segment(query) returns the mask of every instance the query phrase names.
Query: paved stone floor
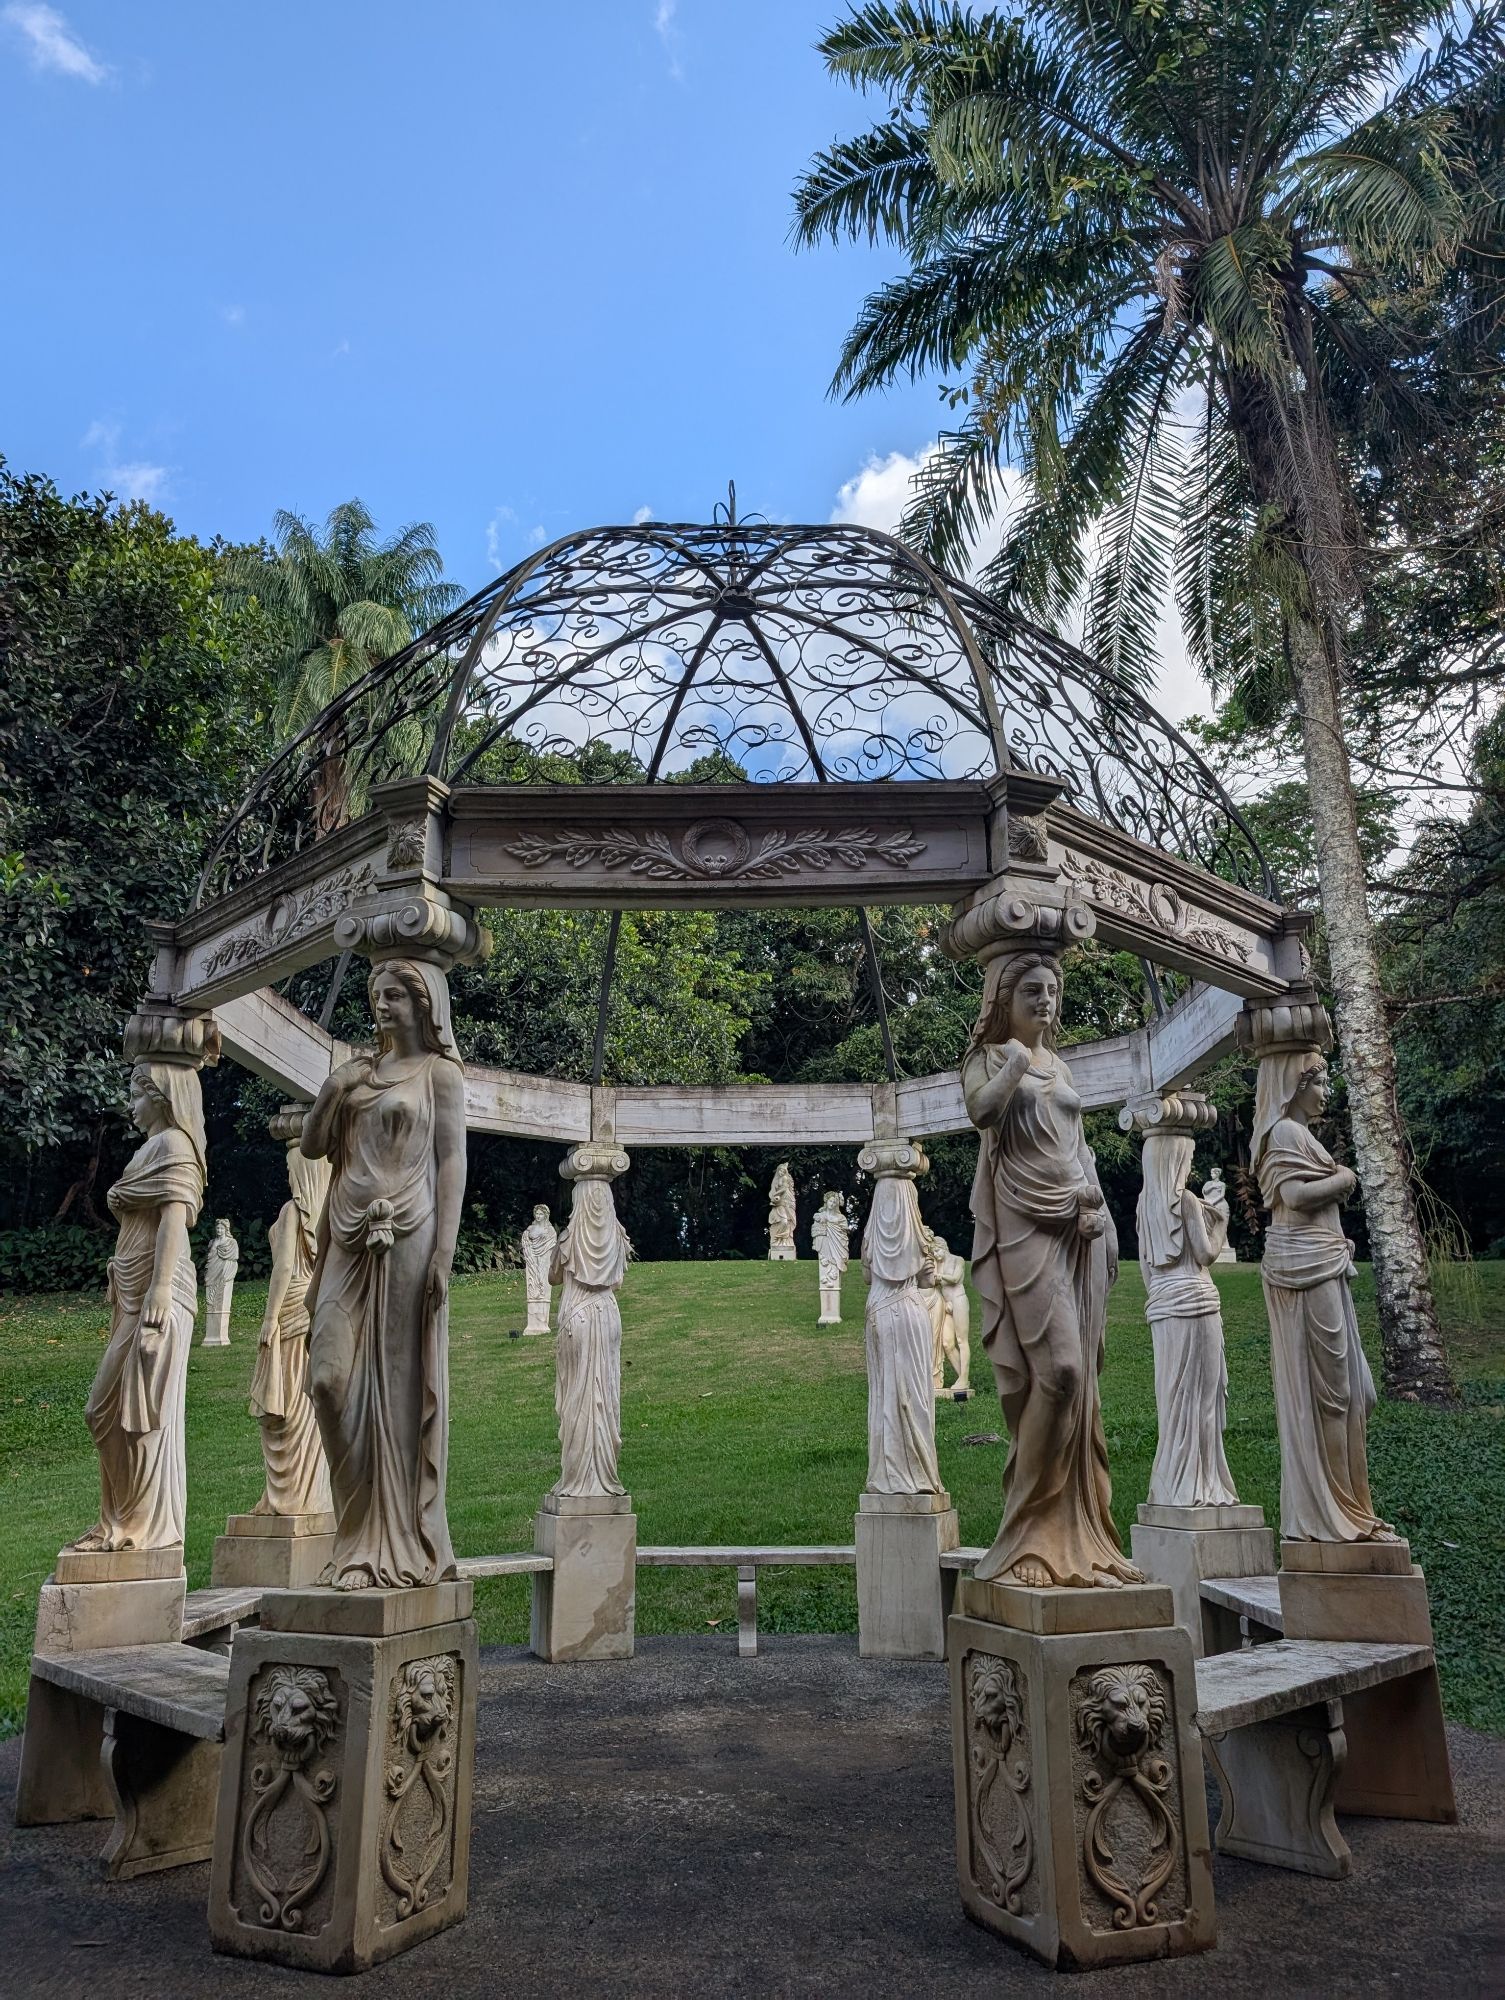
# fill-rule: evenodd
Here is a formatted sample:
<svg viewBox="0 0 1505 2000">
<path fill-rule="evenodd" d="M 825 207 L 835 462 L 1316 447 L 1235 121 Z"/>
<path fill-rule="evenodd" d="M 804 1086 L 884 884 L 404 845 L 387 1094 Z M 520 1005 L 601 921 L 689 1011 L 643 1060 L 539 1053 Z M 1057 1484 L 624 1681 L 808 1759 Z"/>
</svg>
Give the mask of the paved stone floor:
<svg viewBox="0 0 1505 2000">
<path fill-rule="evenodd" d="M 940 1666 L 860 1661 L 852 1639 L 768 1637 L 757 1661 L 739 1662 L 727 1638 L 644 1640 L 633 1663 L 549 1668 L 510 1648 L 485 1654 L 469 1918 L 464 1924 L 367 1976 L 359 1990 L 373 2000 L 411 1996 L 718 1995 L 988 1996 L 1049 1986 L 1056 1976 L 963 1920 L 955 1896 L 945 1677 Z M 1070 1978 L 1061 1990 L 1073 2000 L 1154 1995 L 1323 1996 L 1505 1995 L 1505 1743 L 1456 1728 L 1450 1733 L 1462 1823 L 1452 1828 L 1348 1820 L 1355 1874 L 1338 1884 L 1232 1861 L 1217 1863 L 1220 1947 L 1202 1957 Z M 206 1938 L 207 1864 L 115 1886 L 98 1878 L 99 1825 L 17 1832 L 9 1825 L 19 1746 L 0 1745 L 0 1870 L 4 1915 L 0 1987 L 7 1995 L 176 2000 L 329 1994 L 329 1980 L 212 1956 Z"/>
</svg>

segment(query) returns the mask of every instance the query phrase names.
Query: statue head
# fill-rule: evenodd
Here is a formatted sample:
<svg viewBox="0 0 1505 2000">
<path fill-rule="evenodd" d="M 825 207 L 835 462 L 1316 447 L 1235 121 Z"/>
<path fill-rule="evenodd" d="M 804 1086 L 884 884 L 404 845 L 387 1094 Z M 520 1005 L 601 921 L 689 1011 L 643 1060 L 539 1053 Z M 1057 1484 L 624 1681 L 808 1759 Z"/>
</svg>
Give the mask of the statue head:
<svg viewBox="0 0 1505 2000">
<path fill-rule="evenodd" d="M 178 1062 L 138 1062 L 132 1068 L 129 1087 L 131 1120 L 143 1134 L 150 1137 L 175 1127 L 188 1137 L 201 1171 L 207 1172 L 207 1146 L 199 1081 L 195 1068 Z"/>
<path fill-rule="evenodd" d="M 838 1191 L 829 1191 L 824 1195 L 822 1205 L 825 1210 L 844 1215 L 844 1196 Z"/>
<path fill-rule="evenodd" d="M 534 1223 L 547 1223 L 550 1218 L 550 1211 L 547 1205 L 541 1204 L 535 1204 L 532 1213 Z"/>
<path fill-rule="evenodd" d="M 1007 953 L 992 961 L 988 968 L 981 1009 L 969 1048 L 1001 1044 L 1012 1038 L 1031 1046 L 1040 1042 L 1053 1048 L 1060 1016 L 1061 986 L 1059 960 L 1056 954 L 1031 950 Z"/>
<path fill-rule="evenodd" d="M 215 1231 L 216 1240 L 223 1241 L 230 1237 L 230 1223 L 228 1218 L 221 1217 L 216 1220 Z"/>
<path fill-rule="evenodd" d="M 1322 1054 L 1315 1048 L 1294 1048 L 1261 1057 L 1258 1067 L 1250 1162 L 1256 1174 L 1274 1128 L 1282 1119 L 1291 1118 L 1305 1125 L 1323 1114 L 1330 1092 L 1328 1066 Z"/>
<path fill-rule="evenodd" d="M 419 960 L 393 958 L 377 962 L 368 978 L 368 999 L 377 1033 L 378 1056 L 403 1046 L 461 1061 L 452 1031 L 447 980 L 439 968 Z"/>
</svg>

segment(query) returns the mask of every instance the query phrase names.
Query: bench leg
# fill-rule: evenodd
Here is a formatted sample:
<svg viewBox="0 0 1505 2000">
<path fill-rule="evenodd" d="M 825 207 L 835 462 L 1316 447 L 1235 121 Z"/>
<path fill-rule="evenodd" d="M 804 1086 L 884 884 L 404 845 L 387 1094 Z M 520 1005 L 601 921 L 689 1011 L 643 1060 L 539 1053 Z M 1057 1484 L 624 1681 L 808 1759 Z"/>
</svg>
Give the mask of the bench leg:
<svg viewBox="0 0 1505 2000">
<path fill-rule="evenodd" d="M 1333 1700 L 1204 1740 L 1218 1780 L 1223 1803 L 1214 1841 L 1218 1852 L 1331 1879 L 1347 1878 L 1351 1865 L 1350 1851 L 1334 1821 L 1334 1797 L 1346 1754 L 1342 1703 Z"/>
<path fill-rule="evenodd" d="M 755 1657 L 758 1651 L 757 1616 L 757 1571 L 755 1565 L 739 1565 L 737 1573 L 738 1625 L 738 1657 Z"/>
<path fill-rule="evenodd" d="M 1401 1818 L 1452 1824 L 1457 1820 L 1437 1671 L 1435 1666 L 1344 1698 L 1348 1758 L 1337 1787 L 1336 1808 L 1360 1816 Z"/>
<path fill-rule="evenodd" d="M 114 1803 L 114 1824 L 101 1859 L 110 1879 L 120 1880 L 209 1859 L 212 1849 L 221 1756 L 220 1744 L 199 1740 L 114 1709 L 105 1709 L 100 1763 Z"/>
<path fill-rule="evenodd" d="M 97 1703 L 34 1675 L 30 1683 L 15 1812 L 17 1826 L 47 1825 L 110 1817 L 113 1803 L 100 1766 L 101 1712 Z"/>
</svg>

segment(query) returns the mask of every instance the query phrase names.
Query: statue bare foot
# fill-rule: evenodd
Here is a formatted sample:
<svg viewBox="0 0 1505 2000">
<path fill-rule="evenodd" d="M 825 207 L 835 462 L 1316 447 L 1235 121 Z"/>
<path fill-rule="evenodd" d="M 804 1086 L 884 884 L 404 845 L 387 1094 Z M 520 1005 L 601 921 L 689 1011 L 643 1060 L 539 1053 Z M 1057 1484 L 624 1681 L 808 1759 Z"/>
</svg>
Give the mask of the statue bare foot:
<svg viewBox="0 0 1505 2000">
<path fill-rule="evenodd" d="M 69 1551 L 82 1553 L 109 1552 L 111 1547 L 110 1538 L 101 1524 L 97 1524 L 66 1546 Z"/>
<path fill-rule="evenodd" d="M 1012 1571 L 1012 1577 L 1015 1583 L 1026 1587 L 1037 1588 L 1050 1587 L 1054 1580 L 1048 1568 L 1042 1563 L 1035 1560 L 1026 1558 L 1015 1564 Z"/>
</svg>

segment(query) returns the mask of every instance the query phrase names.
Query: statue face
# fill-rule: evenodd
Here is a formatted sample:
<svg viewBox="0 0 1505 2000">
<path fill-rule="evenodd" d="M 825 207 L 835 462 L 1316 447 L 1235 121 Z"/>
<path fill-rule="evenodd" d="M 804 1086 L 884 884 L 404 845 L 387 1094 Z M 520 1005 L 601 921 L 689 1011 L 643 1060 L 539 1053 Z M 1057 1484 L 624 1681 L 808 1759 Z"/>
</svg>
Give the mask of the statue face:
<svg viewBox="0 0 1505 2000">
<path fill-rule="evenodd" d="M 1055 1022 L 1059 995 L 1059 979 L 1052 967 L 1032 967 L 1018 982 L 1011 999 L 1009 1026 L 1011 1035 L 1017 1039 L 1038 1036 Z"/>
<path fill-rule="evenodd" d="M 216 1223 L 216 1237 L 222 1239 L 227 1238 L 229 1234 L 229 1223 L 227 1218 L 219 1218 Z"/>
<path fill-rule="evenodd" d="M 535 1205 L 533 1216 L 535 1222 L 547 1222 L 549 1215 L 549 1211 L 546 1205 Z"/>
<path fill-rule="evenodd" d="M 129 1112 L 132 1122 L 141 1133 L 149 1135 L 159 1123 L 163 1102 L 151 1078 L 149 1069 L 144 1065 L 137 1065 L 132 1070 L 129 1087 Z"/>
<path fill-rule="evenodd" d="M 1330 1082 L 1326 1063 L 1313 1066 L 1313 1071 L 1302 1080 L 1291 1102 L 1292 1111 L 1308 1118 L 1321 1116 L 1327 1105 L 1330 1095 Z"/>
<path fill-rule="evenodd" d="M 418 1026 L 418 1007 L 416 998 L 400 978 L 393 972 L 378 970 L 370 982 L 369 997 L 373 1018 L 379 1031 L 388 1036 L 412 1036 Z"/>
</svg>

